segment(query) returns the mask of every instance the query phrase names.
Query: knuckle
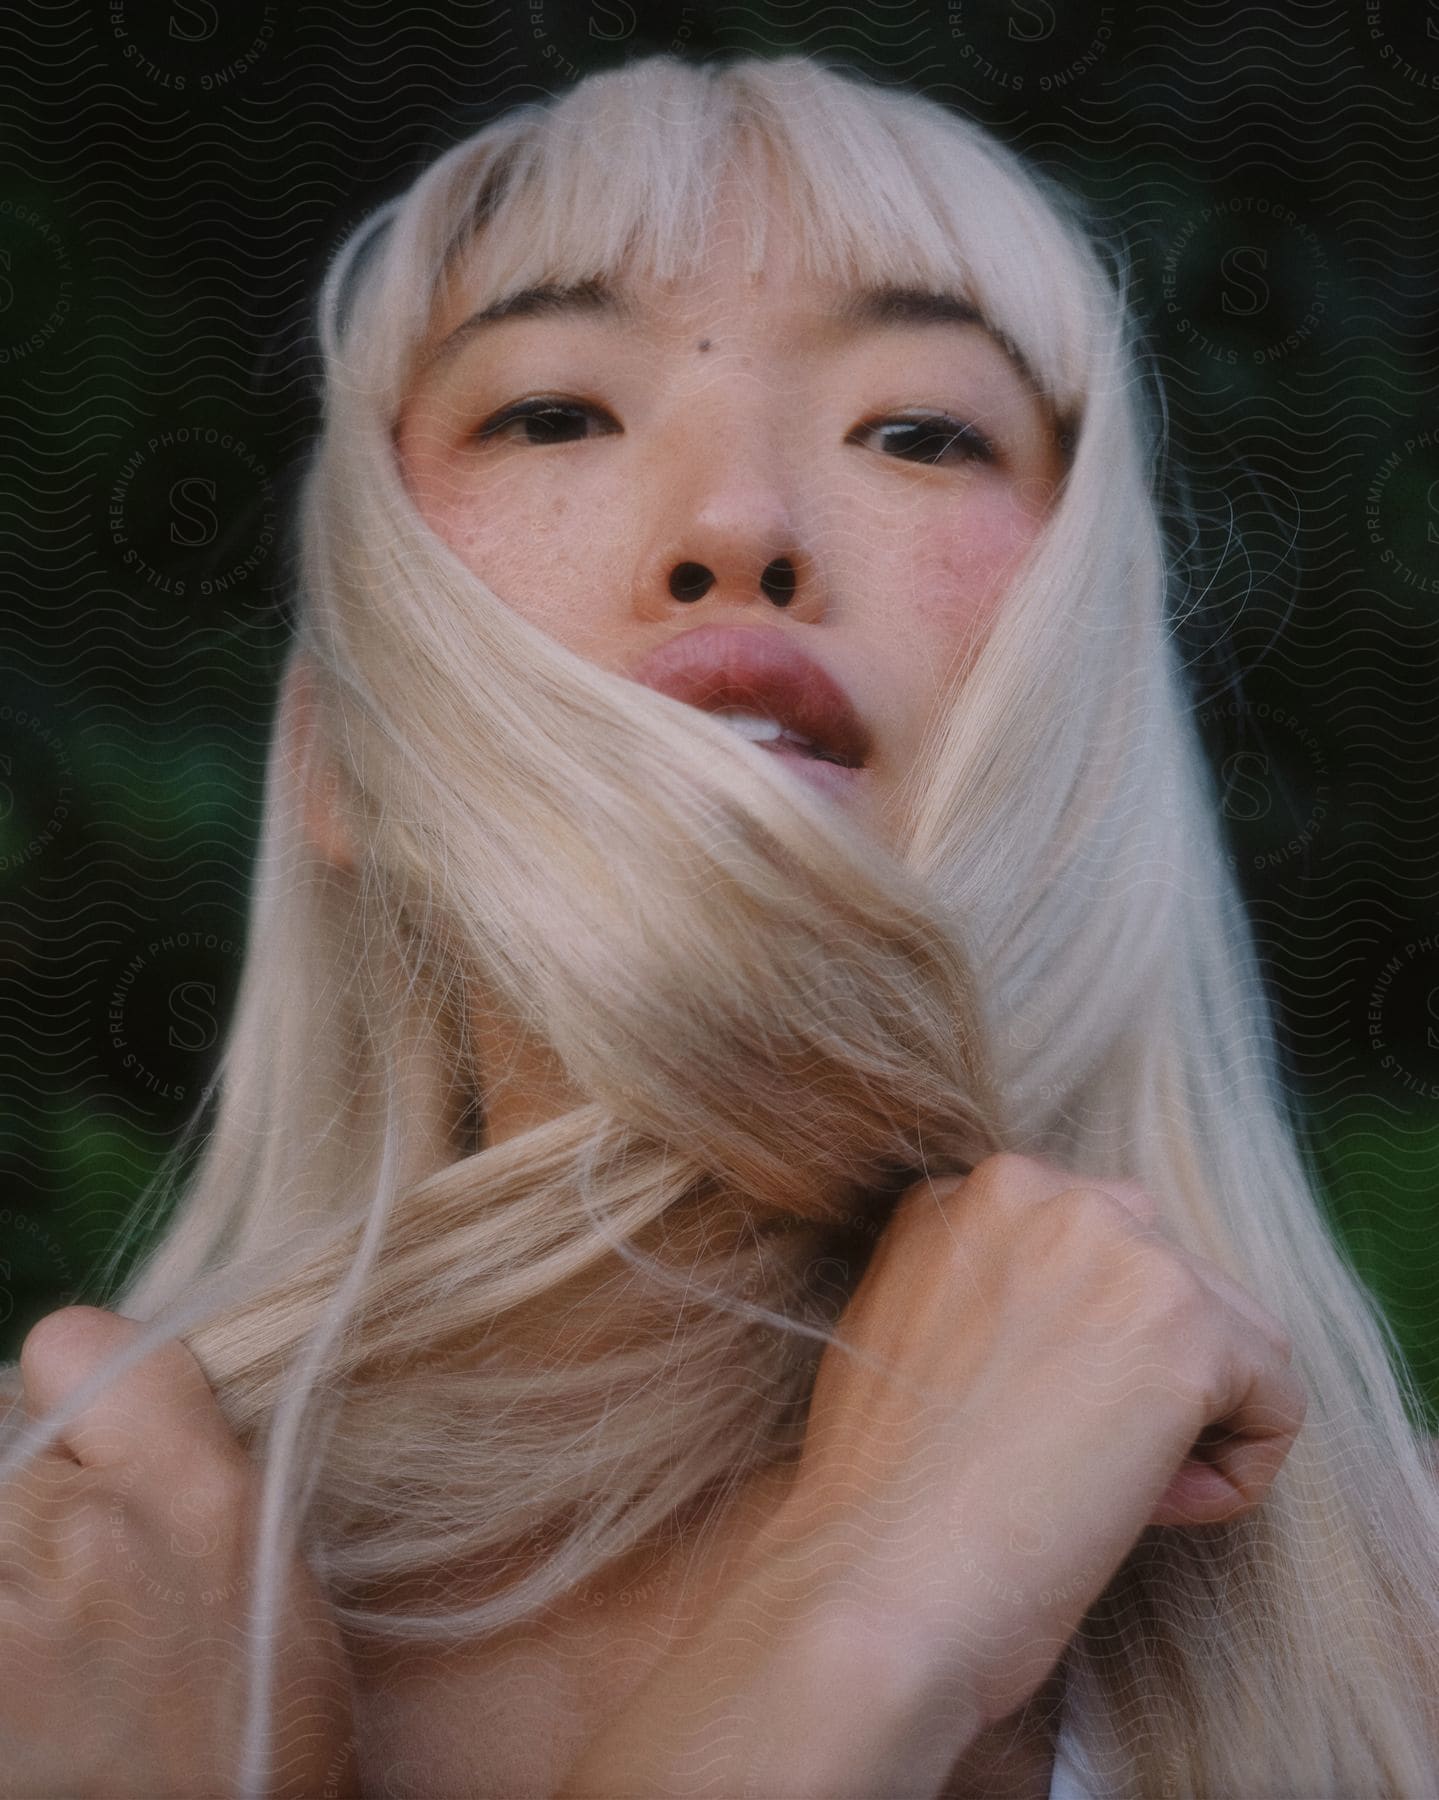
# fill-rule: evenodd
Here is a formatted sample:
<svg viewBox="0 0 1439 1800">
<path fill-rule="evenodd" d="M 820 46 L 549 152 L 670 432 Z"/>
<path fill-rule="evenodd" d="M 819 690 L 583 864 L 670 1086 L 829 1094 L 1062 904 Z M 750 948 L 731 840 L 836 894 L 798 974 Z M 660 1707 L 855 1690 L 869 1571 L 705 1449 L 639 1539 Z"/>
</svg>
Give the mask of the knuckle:
<svg viewBox="0 0 1439 1800">
<path fill-rule="evenodd" d="M 1198 1320 L 1213 1314 L 1213 1297 L 1199 1276 L 1169 1250 L 1156 1247 L 1151 1253 L 1146 1272 L 1145 1293 L 1151 1315 L 1161 1324 L 1179 1329 L 1191 1326 Z"/>
<path fill-rule="evenodd" d="M 1130 1178 L 1117 1178 L 1104 1184 L 1113 1192 L 1115 1198 L 1131 1213 L 1147 1225 L 1152 1226 L 1157 1223 L 1159 1210 L 1156 1200 L 1149 1190 L 1138 1181 Z"/>
<path fill-rule="evenodd" d="M 1287 1370 L 1291 1369 L 1295 1353 L 1295 1340 L 1285 1325 L 1251 1295 L 1247 1295 L 1248 1303 L 1253 1307 L 1258 1331 L 1266 1346 L 1282 1366 Z"/>
<path fill-rule="evenodd" d="M 964 1184 L 973 1189 L 986 1214 L 1011 1219 L 1032 1204 L 1036 1195 L 1053 1186 L 1053 1172 L 1037 1158 L 1006 1150 L 993 1153 L 976 1163 Z"/>
<path fill-rule="evenodd" d="M 1088 1214 L 1099 1223 L 1118 1222 L 1124 1217 L 1124 1209 L 1113 1195 L 1098 1185 L 1079 1182 L 1046 1196 L 1042 1203 L 1052 1211 L 1061 1211 L 1067 1214 Z"/>
<path fill-rule="evenodd" d="M 1146 1241 L 1136 1231 L 1136 1221 L 1132 1213 L 1111 1194 L 1099 1186 L 1080 1184 L 1049 1193 L 1038 1200 L 1033 1209 L 1034 1220 L 1046 1231 L 1108 1255 L 1121 1243 L 1127 1246 Z"/>
<path fill-rule="evenodd" d="M 1152 1195 L 1140 1182 L 1130 1177 L 1086 1176 L 1047 1158 L 1007 1150 L 995 1153 L 977 1164 L 970 1179 L 981 1179 L 993 1197 L 1039 1206 L 1056 1199 L 1076 1199 L 1080 1196 L 1093 1196 L 1095 1207 L 1153 1227 L 1159 1210 Z"/>
<path fill-rule="evenodd" d="M 1186 1353 L 1197 1352 L 1211 1330 L 1217 1304 L 1211 1291 L 1178 1251 L 1162 1238 L 1144 1231 L 1119 1205 L 1098 1194 L 1091 1205 L 1077 1208 L 1082 1221 L 1077 1227 L 1086 1262 L 1138 1337 L 1138 1342 L 1186 1347 Z"/>
<path fill-rule="evenodd" d="M 1047 1166 L 1038 1159 L 1019 1152 L 1005 1150 L 990 1154 L 975 1165 L 971 1179 L 979 1178 L 1001 1190 L 1010 1189 L 1044 1171 Z"/>
<path fill-rule="evenodd" d="M 1152 1202 L 1147 1206 L 1135 1203 L 1131 1195 L 1136 1191 L 1131 1183 L 1119 1182 L 1101 1182 L 1097 1179 L 1075 1183 L 1051 1198 L 1067 1207 L 1082 1211 L 1095 1223 L 1125 1237 L 1134 1237 L 1136 1224 L 1148 1230 L 1155 1220 Z"/>
<path fill-rule="evenodd" d="M 19 1359 L 22 1377 L 28 1382 L 54 1374 L 65 1375 L 73 1372 L 97 1353 L 108 1315 L 101 1309 L 77 1305 L 63 1308 L 44 1316 L 31 1327 L 22 1343 Z"/>
</svg>

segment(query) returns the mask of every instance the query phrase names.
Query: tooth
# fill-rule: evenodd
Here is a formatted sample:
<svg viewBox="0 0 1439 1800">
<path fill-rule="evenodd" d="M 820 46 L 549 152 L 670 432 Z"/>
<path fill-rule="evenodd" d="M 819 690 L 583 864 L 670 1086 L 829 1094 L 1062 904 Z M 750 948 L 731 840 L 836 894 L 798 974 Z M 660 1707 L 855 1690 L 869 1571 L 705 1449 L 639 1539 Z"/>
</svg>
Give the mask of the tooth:
<svg viewBox="0 0 1439 1800">
<path fill-rule="evenodd" d="M 770 742 L 787 735 L 777 721 L 755 714 L 736 709 L 719 712 L 713 715 L 742 737 L 755 742 Z"/>
</svg>

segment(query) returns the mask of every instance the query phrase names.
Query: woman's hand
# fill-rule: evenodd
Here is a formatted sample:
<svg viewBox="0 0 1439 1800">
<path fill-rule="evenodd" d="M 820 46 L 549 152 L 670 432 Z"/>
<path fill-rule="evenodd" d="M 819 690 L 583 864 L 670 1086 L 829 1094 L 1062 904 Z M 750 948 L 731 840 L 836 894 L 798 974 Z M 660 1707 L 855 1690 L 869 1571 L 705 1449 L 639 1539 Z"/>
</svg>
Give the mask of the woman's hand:
<svg viewBox="0 0 1439 1800">
<path fill-rule="evenodd" d="M 1215 1524 L 1260 1504 L 1298 1433 L 1306 1408 L 1285 1332 L 1252 1297 L 1211 1264 L 1175 1249 L 1153 1227 L 1155 1206 L 1135 1183 L 1079 1178 L 1042 1160 L 1005 1153 L 986 1159 L 968 1176 L 921 1183 L 904 1193 L 837 1328 L 843 1343 L 889 1364 L 899 1381 L 831 1347 L 820 1361 L 801 1456 L 744 1573 L 685 1654 L 665 1664 L 571 1771 L 562 1796 L 772 1794 L 833 1799 L 942 1793 L 970 1745 L 1035 1694 L 1146 1525 Z"/>
<path fill-rule="evenodd" d="M 837 1329 L 845 1342 L 896 1367 L 909 1387 L 830 1348 L 819 1366 L 800 1463 L 781 1512 L 784 1537 L 827 1559 L 826 1598 L 841 1620 L 858 1619 L 914 1687 L 961 1688 L 985 1724 L 1008 1717 L 1041 1686 L 1079 1624 L 1147 1525 L 1206 1525 L 1240 1517 L 1263 1501 L 1302 1424 L 1306 1405 L 1286 1332 L 1254 1298 L 1213 1264 L 1175 1248 L 1154 1229 L 1155 1204 L 1136 1183 L 1080 1178 L 1040 1159 L 1001 1153 L 964 1176 L 919 1184 L 905 1192 Z"/>
<path fill-rule="evenodd" d="M 105 1800 L 189 1800 L 235 1793 L 244 1717 L 249 1553 L 259 1485 L 258 1471 L 230 1431 L 198 1364 L 182 1344 L 171 1341 L 119 1378 L 65 1429 L 64 1436 L 0 1490 L 0 1790 L 8 1800 L 102 1795 Z M 313 1578 L 296 1558 L 284 1603 L 274 1682 L 274 1796 L 279 1800 L 354 1795 L 349 1675 L 337 1628 Z M 97 1308 L 71 1307 L 45 1317 L 27 1336 L 20 1357 L 24 1411 L 34 1419 L 48 1412 L 105 1360 L 135 1340 L 140 1326 Z"/>
</svg>

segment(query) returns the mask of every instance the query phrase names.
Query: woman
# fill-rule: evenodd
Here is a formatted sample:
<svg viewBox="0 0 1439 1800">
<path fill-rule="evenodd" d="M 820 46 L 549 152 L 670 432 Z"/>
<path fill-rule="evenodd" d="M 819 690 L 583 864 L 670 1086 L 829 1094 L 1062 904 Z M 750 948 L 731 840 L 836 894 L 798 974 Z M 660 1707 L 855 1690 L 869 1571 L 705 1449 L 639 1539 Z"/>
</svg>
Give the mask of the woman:
<svg viewBox="0 0 1439 1800">
<path fill-rule="evenodd" d="M 109 1311 L 68 1308 L 26 1339 L 5 1490 L 10 1729 L 31 1791 L 211 1791 L 444 1795 L 1432 1795 L 1439 1759 L 1439 1504 L 1382 1323 L 1327 1238 L 1274 1074 L 1269 1023 L 1173 646 L 1145 420 L 1120 296 L 1067 205 L 984 134 L 936 106 L 795 57 L 699 68 L 663 56 L 595 77 L 456 146 L 350 244 L 321 296 L 327 413 L 303 500 L 300 628 L 276 734 L 249 950 L 214 1122 L 179 1213 Z"/>
</svg>

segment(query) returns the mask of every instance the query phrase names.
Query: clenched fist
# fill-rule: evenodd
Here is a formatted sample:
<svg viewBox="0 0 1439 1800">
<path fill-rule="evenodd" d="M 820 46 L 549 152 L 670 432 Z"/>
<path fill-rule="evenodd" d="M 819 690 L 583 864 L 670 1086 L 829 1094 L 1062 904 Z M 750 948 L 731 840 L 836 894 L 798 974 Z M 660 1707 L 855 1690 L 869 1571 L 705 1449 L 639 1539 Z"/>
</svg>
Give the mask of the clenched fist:
<svg viewBox="0 0 1439 1800">
<path fill-rule="evenodd" d="M 0 1489 L 0 1789 L 7 1800 L 92 1796 L 99 1800 L 189 1800 L 237 1793 L 246 1688 L 246 1614 L 260 1474 L 230 1430 L 195 1358 L 177 1341 L 156 1350 L 113 1383 L 66 1427 L 63 1436 Z M 273 1795 L 276 1800 L 339 1800 L 356 1792 L 351 1740 L 349 1675 L 338 1631 L 316 1583 L 298 1557 L 289 1570 L 274 1678 Z M 142 1327 L 100 1309 L 73 1306 L 43 1318 L 27 1336 L 20 1357 L 24 1414 L 41 1419 L 109 1358 L 133 1343 Z"/>
<path fill-rule="evenodd" d="M 1043 1159 L 1004 1152 L 982 1160 L 969 1175 L 921 1181 L 902 1194 L 817 1370 L 801 1454 L 740 1575 L 680 1656 L 665 1662 L 576 1761 L 561 1792 L 568 1799 L 784 1794 L 790 1800 L 887 1800 L 986 1791 L 968 1758 L 987 1732 L 1005 1732 L 1058 1663 L 1084 1616 L 1148 1526 L 1210 1525 L 1242 1516 L 1263 1504 L 1302 1426 L 1307 1403 L 1285 1327 L 1238 1282 L 1160 1233 L 1155 1200 L 1133 1180 L 1083 1177 Z"/>
</svg>

